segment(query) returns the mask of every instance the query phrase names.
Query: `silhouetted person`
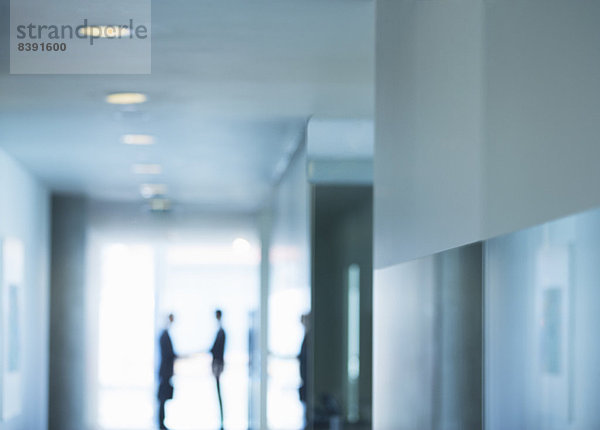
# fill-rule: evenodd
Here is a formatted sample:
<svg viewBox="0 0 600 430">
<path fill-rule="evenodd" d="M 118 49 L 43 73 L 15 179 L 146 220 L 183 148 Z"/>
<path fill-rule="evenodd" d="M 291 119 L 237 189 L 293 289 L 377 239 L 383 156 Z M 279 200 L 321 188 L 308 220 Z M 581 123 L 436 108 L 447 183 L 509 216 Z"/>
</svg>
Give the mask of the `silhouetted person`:
<svg viewBox="0 0 600 430">
<path fill-rule="evenodd" d="M 304 407 L 304 412 L 305 428 L 309 428 L 309 414 L 307 402 L 307 394 L 308 390 L 307 386 L 308 380 L 308 364 L 310 344 L 310 314 L 303 314 L 301 317 L 301 321 L 304 327 L 305 332 L 300 351 L 298 356 L 300 372 L 301 384 L 299 388 L 299 397 Z"/>
<path fill-rule="evenodd" d="M 214 343 L 210 351 L 213 357 L 212 364 L 212 372 L 216 380 L 217 393 L 219 404 L 221 425 L 221 429 L 223 429 L 224 417 L 222 400 L 220 386 L 220 377 L 223 371 L 224 365 L 225 332 L 221 322 L 222 314 L 221 310 L 216 310 L 215 315 L 219 326 Z"/>
<path fill-rule="evenodd" d="M 165 328 L 162 332 L 159 339 L 160 349 L 159 385 L 158 392 L 159 408 L 158 421 L 160 429 L 167 429 L 164 423 L 165 417 L 165 405 L 166 401 L 173 398 L 173 386 L 171 383 L 171 379 L 174 373 L 174 363 L 177 356 L 174 351 L 169 332 L 169 329 L 174 320 L 173 314 L 169 314 L 167 324 Z"/>
</svg>

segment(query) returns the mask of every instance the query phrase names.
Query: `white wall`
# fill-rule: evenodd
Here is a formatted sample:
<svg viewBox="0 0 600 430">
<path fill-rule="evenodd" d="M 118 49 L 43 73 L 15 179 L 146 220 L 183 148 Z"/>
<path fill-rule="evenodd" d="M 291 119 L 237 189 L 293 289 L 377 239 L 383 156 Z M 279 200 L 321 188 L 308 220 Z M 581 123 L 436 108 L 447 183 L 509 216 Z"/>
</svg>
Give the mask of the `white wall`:
<svg viewBox="0 0 600 430">
<path fill-rule="evenodd" d="M 414 404 L 413 422 L 409 422 L 396 403 L 386 403 L 385 386 L 405 386 L 403 364 L 395 361 L 399 353 L 429 381 L 428 362 L 439 357 L 440 352 L 430 350 L 428 279 L 419 280 L 417 293 L 414 278 L 422 275 L 432 254 L 541 223 L 600 205 L 599 172 L 600 56 L 598 52 L 600 3 L 591 1 L 539 0 L 496 1 L 474 0 L 377 0 L 374 220 L 375 307 L 374 420 L 375 428 L 437 428 L 425 414 L 432 403 L 422 391 L 423 400 Z M 532 259 L 527 236 L 502 251 L 503 242 L 498 244 L 491 303 L 493 314 L 487 334 L 493 379 L 486 401 L 491 413 L 488 424 L 500 423 L 496 428 L 567 428 L 554 421 L 550 411 L 562 399 L 534 397 L 565 391 L 551 388 L 556 381 L 527 382 L 529 354 L 537 349 L 533 336 L 531 278 Z M 579 415 L 578 428 L 597 428 L 593 409 L 586 404 L 594 397 L 590 387 L 598 381 L 588 364 L 596 358 L 596 346 L 589 346 L 575 362 L 589 392 L 573 406 Z M 595 293 L 587 290 L 580 314 L 587 315 L 586 327 L 590 326 Z M 467 348 L 454 351 L 474 366 L 481 366 L 481 356 L 467 357 Z M 508 254 L 524 267 L 517 270 L 500 264 Z M 403 343 L 415 341 L 412 359 L 402 349 Z M 400 404 L 406 408 L 414 399 L 404 392 Z M 473 305 L 463 302 L 457 309 L 469 313 Z M 399 339 L 382 349 L 383 338 Z M 501 326 L 511 320 L 511 331 Z"/>
<path fill-rule="evenodd" d="M 481 178 L 483 109 L 482 90 L 482 1 L 418 1 L 378 0 L 377 5 L 376 91 L 374 185 L 375 200 L 374 263 L 376 268 L 427 255 L 454 246 L 475 241 L 481 236 L 482 183 Z"/>
<path fill-rule="evenodd" d="M 423 1 L 378 0 L 377 5 L 375 196 L 375 267 L 383 267 L 535 224 L 590 208 L 600 203 L 596 188 L 600 175 L 596 160 L 600 158 L 598 110 L 600 97 L 600 56 L 598 50 L 600 7 L 599 2 L 554 0 L 488 1 L 479 0 Z"/>
<path fill-rule="evenodd" d="M 600 342 L 595 332 L 600 322 L 600 291 L 597 287 L 600 279 L 600 271 L 597 263 L 600 252 L 600 210 L 596 209 L 490 240 L 486 244 L 486 397 L 486 428 L 490 430 L 511 428 L 544 430 L 591 429 L 600 427 L 600 413 L 596 402 L 600 394 L 600 375 L 597 364 L 600 359 Z"/>
<path fill-rule="evenodd" d="M 48 381 L 48 344 L 49 292 L 49 194 L 43 186 L 16 162 L 0 150 L 0 195 L 2 199 L 0 206 L 0 238 L 13 237 L 22 239 L 25 250 L 25 276 L 23 293 L 25 316 L 24 326 L 21 335 L 23 374 L 23 390 L 22 397 L 23 413 L 18 417 L 7 422 L 0 422 L 0 430 L 34 430 L 47 428 Z"/>
<path fill-rule="evenodd" d="M 600 123 L 598 115 L 600 108 L 600 56 L 598 50 L 600 10 L 600 2 L 581 0 L 521 1 L 486 2 L 485 17 L 485 134 L 484 141 L 485 161 L 483 173 L 485 188 L 484 236 L 491 237 L 585 210 L 600 204 L 600 195 L 597 190 L 600 173 L 597 161 L 600 157 Z"/>
</svg>

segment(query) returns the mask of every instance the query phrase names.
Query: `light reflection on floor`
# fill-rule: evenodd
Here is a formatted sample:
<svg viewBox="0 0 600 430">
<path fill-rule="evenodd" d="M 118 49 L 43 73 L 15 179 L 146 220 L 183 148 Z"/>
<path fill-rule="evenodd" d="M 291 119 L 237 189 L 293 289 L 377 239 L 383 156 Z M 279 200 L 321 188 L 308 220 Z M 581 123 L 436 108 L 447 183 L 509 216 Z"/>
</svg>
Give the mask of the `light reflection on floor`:
<svg viewBox="0 0 600 430">
<path fill-rule="evenodd" d="M 220 423 L 215 380 L 211 372 L 211 356 L 205 353 L 192 356 L 188 358 L 179 360 L 176 365 L 176 375 L 173 380 L 175 390 L 173 399 L 167 403 L 166 416 L 166 426 L 173 430 L 212 430 L 219 429 Z M 226 366 L 221 378 L 221 386 L 224 409 L 225 423 L 225 430 L 247 430 L 248 412 L 248 377 L 247 356 L 230 354 L 227 358 Z"/>
<path fill-rule="evenodd" d="M 166 403 L 166 425 L 172 430 L 217 430 L 220 426 L 215 380 L 211 372 L 211 355 L 203 352 L 176 361 L 176 374 L 173 381 L 175 387 L 173 400 Z M 301 427 L 303 411 L 298 395 L 299 376 L 298 371 L 298 361 L 294 358 L 271 357 L 269 368 L 268 417 L 269 428 L 275 430 L 297 430 Z M 124 389 L 102 390 L 100 398 L 100 414 L 103 418 L 101 427 L 105 429 L 141 429 L 140 423 L 149 423 L 142 430 L 152 430 L 156 421 L 156 406 L 155 393 L 145 389 Z M 247 356 L 243 354 L 229 354 L 221 383 L 224 408 L 226 430 L 248 430 L 248 371 Z"/>
<path fill-rule="evenodd" d="M 299 399 L 298 388 L 300 384 L 299 367 L 299 363 L 296 358 L 270 357 L 268 369 L 269 374 L 268 399 L 267 411 L 269 428 L 280 430 L 296 430 L 302 427 L 303 419 L 303 408 Z"/>
<path fill-rule="evenodd" d="M 217 430 L 220 425 L 215 381 L 210 369 L 211 358 L 209 354 L 199 354 L 177 362 L 176 369 L 174 399 L 167 404 L 167 414 L 166 425 L 173 430 Z M 297 430 L 303 418 L 303 409 L 298 397 L 298 361 L 294 359 L 271 358 L 269 368 L 268 419 L 270 428 L 280 430 Z M 235 357 L 229 356 L 221 383 L 226 430 L 248 430 L 248 371 L 246 355 Z"/>
</svg>

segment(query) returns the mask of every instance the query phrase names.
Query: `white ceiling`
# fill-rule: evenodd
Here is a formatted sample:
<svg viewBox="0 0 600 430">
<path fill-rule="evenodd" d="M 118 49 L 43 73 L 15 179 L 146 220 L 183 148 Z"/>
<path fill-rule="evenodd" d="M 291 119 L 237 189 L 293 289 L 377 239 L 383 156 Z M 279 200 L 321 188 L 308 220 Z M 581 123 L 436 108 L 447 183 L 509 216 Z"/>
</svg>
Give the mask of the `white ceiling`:
<svg viewBox="0 0 600 430">
<path fill-rule="evenodd" d="M 273 184 L 276 164 L 302 139 L 308 118 L 312 116 L 343 118 L 372 117 L 373 97 L 374 3 L 366 0 L 153 0 L 152 5 L 152 75 L 8 75 L 8 0 L 0 0 L 1 29 L 0 34 L 0 147 L 19 160 L 54 190 L 68 192 L 83 192 L 94 198 L 112 200 L 140 200 L 139 185 L 150 180 L 168 184 L 170 198 L 181 204 L 191 203 L 219 210 L 250 211 L 259 208 Z M 137 112 L 124 112 L 104 102 L 105 94 L 117 91 L 142 91 L 150 98 Z M 131 132 L 155 134 L 158 143 L 150 147 L 131 147 L 119 143 L 120 135 Z M 163 165 L 163 174 L 152 178 L 131 174 L 131 165 L 137 162 L 157 162 Z"/>
</svg>

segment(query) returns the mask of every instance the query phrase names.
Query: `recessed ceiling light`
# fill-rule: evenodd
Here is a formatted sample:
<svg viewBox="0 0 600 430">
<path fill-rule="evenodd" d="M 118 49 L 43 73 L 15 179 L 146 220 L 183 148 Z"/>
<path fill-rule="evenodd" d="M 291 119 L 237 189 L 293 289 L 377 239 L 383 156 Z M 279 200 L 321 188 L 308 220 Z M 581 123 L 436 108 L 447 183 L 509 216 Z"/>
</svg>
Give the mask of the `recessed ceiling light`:
<svg viewBox="0 0 600 430">
<path fill-rule="evenodd" d="M 155 197 L 162 196 L 166 195 L 167 191 L 167 186 L 164 184 L 142 184 L 140 187 L 140 192 L 143 198 L 149 199 Z"/>
<path fill-rule="evenodd" d="M 171 208 L 171 204 L 170 200 L 162 198 L 155 198 L 150 200 L 149 205 L 150 203 L 150 209 L 151 211 L 160 212 L 165 212 L 170 210 Z"/>
<path fill-rule="evenodd" d="M 111 104 L 126 105 L 143 103 L 147 101 L 147 97 L 144 93 L 128 92 L 120 92 L 118 93 L 113 93 L 106 96 L 106 102 Z"/>
<path fill-rule="evenodd" d="M 132 165 L 132 172 L 136 174 L 156 175 L 162 173 L 162 168 L 160 164 L 136 164 Z"/>
<path fill-rule="evenodd" d="M 247 240 L 243 238 L 237 238 L 233 241 L 232 246 L 234 252 L 239 253 L 244 253 L 248 252 L 251 248 L 251 245 L 248 240 Z"/>
<path fill-rule="evenodd" d="M 112 38 L 110 39 L 127 37 L 131 35 L 131 29 L 121 26 L 111 25 L 97 25 L 95 26 L 87 26 L 78 28 L 79 36 L 84 36 L 98 38 Z"/>
<path fill-rule="evenodd" d="M 129 145 L 152 145 L 155 141 L 153 135 L 139 134 L 126 134 L 121 137 L 122 143 Z"/>
</svg>

